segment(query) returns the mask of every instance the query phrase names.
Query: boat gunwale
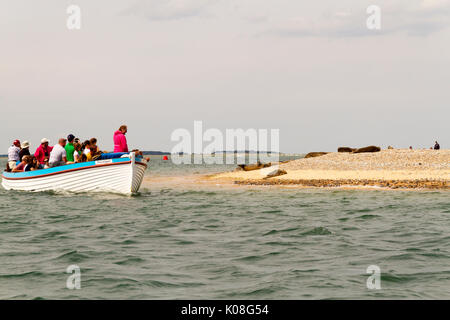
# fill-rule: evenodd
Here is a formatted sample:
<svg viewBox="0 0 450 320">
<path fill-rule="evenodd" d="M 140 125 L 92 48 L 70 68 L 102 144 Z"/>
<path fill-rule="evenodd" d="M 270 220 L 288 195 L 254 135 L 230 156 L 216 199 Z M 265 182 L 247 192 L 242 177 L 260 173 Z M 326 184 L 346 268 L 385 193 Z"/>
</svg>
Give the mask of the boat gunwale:
<svg viewBox="0 0 450 320">
<path fill-rule="evenodd" d="M 76 167 L 64 170 L 37 175 L 22 177 L 9 177 L 2 174 L 2 178 L 6 180 L 26 180 L 42 178 L 56 175 L 61 174 L 77 171 L 88 169 L 104 167 L 109 166 L 129 164 L 132 162 L 129 158 L 125 158 L 128 160 L 108 163 L 95 163 L 95 161 L 92 161 L 93 165 L 87 165 L 89 166 L 84 165 L 80 167 Z M 141 165 L 147 167 L 146 163 L 135 161 L 135 165 Z M 34 173 L 37 171 L 48 170 L 46 169 L 42 169 L 40 170 L 30 171 Z M 65 166 L 60 166 L 58 168 L 62 168 Z M 17 172 L 20 173 L 25 173 L 23 172 Z M 14 173 L 8 173 L 11 174 L 16 174 Z M 48 169 L 53 169 L 52 167 Z"/>
</svg>

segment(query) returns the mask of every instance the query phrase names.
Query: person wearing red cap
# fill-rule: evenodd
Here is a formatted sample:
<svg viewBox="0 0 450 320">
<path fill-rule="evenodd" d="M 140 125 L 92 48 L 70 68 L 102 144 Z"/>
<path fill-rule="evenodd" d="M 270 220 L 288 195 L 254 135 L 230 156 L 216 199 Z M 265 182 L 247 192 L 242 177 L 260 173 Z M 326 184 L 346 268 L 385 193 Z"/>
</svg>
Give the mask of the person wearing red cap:
<svg viewBox="0 0 450 320">
<path fill-rule="evenodd" d="M 21 149 L 20 148 L 21 143 L 20 142 L 19 140 L 15 140 L 13 143 L 13 144 L 8 150 L 8 165 L 10 169 L 11 170 L 12 170 L 16 167 L 16 163 L 21 160 L 19 154 Z"/>
</svg>

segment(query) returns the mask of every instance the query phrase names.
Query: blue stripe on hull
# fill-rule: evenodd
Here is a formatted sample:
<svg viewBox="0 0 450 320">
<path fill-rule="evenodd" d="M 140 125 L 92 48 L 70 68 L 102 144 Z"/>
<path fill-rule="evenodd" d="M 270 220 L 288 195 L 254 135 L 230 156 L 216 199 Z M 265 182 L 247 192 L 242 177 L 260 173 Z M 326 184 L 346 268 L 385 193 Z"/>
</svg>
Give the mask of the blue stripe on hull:
<svg viewBox="0 0 450 320">
<path fill-rule="evenodd" d="M 2 176 L 6 178 L 24 178 L 37 177 L 49 174 L 60 173 L 71 170 L 75 169 L 79 169 L 87 167 L 91 167 L 96 165 L 116 163 L 129 162 L 131 158 L 119 158 L 117 159 L 103 160 L 86 162 L 82 163 L 78 163 L 67 165 L 51 168 L 32 171 L 24 172 L 10 173 L 12 172 L 3 172 Z"/>
</svg>

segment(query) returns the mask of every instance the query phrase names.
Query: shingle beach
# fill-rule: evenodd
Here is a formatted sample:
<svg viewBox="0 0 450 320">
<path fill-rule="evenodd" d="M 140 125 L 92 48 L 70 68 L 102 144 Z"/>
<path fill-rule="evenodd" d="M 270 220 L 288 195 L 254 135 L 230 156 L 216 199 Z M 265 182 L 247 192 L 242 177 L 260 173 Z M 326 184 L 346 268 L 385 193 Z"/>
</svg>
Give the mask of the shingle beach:
<svg viewBox="0 0 450 320">
<path fill-rule="evenodd" d="M 237 184 L 252 185 L 283 185 L 311 187 L 358 187 L 362 186 L 371 187 L 380 187 L 396 189 L 400 188 L 417 189 L 450 189 L 450 150 L 428 150 L 390 149 L 372 153 L 340 153 L 336 152 L 312 158 L 303 158 L 280 164 L 279 168 L 287 172 L 286 174 L 270 178 L 264 178 L 269 168 L 251 171 L 237 171 L 222 173 L 210 176 L 206 179 L 211 180 L 233 182 Z"/>
</svg>

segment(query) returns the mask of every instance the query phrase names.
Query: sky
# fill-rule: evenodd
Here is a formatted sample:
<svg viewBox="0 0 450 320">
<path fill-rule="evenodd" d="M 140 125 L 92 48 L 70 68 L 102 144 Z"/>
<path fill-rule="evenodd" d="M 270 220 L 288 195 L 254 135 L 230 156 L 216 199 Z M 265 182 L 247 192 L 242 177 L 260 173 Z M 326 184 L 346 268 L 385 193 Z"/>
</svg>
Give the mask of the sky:
<svg viewBox="0 0 450 320">
<path fill-rule="evenodd" d="M 368 145 L 429 148 L 437 139 L 443 148 L 450 148 L 450 0 L 332 0 L 310 1 L 282 0 L 43 0 L 0 0 L 0 106 L 1 110 L 0 153 L 5 154 L 14 139 L 29 140 L 33 152 L 43 137 L 50 139 L 52 144 L 71 133 L 82 139 L 97 137 L 102 150 L 111 150 L 113 133 L 122 124 L 128 124 L 128 141 L 131 148 L 169 151 L 178 143 L 170 140 L 173 130 L 184 128 L 193 132 L 194 121 L 203 121 L 203 128 L 234 129 L 279 129 L 281 152 L 335 151 L 339 146 L 361 147 Z M 369 30 L 366 25 L 369 5 L 377 5 L 381 10 L 381 30 Z M 81 10 L 81 30 L 68 30 L 68 5 L 77 5 Z"/>
</svg>

